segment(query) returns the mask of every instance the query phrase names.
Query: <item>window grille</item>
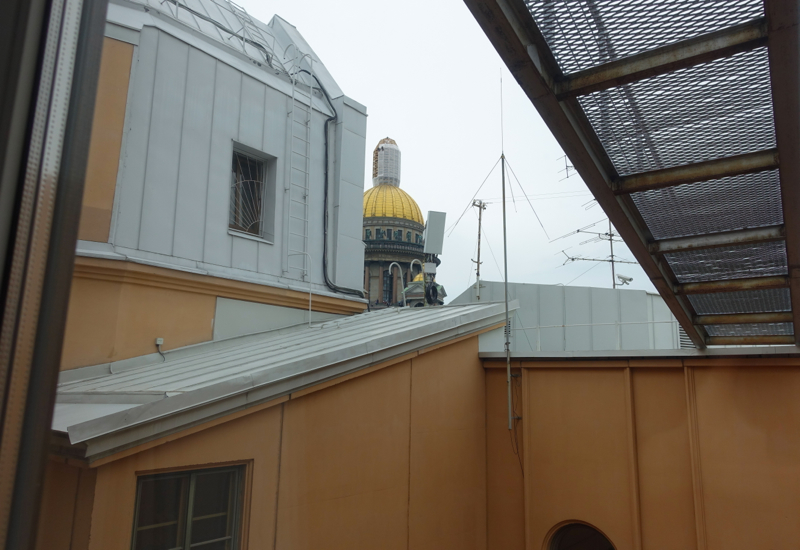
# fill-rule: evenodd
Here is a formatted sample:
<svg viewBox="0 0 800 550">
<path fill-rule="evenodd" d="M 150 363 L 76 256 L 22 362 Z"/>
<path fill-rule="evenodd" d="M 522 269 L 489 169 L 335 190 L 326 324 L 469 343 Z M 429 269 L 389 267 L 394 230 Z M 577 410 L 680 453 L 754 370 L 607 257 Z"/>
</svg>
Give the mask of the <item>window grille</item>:
<svg viewBox="0 0 800 550">
<path fill-rule="evenodd" d="M 407 242 L 411 242 L 411 232 L 406 232 L 406 240 Z"/>
<path fill-rule="evenodd" d="M 233 155 L 230 206 L 230 213 L 229 228 L 238 231 L 262 237 L 262 230 L 264 210 L 265 180 L 265 162 L 238 152 L 234 151 Z"/>
<path fill-rule="evenodd" d="M 243 467 L 233 467 L 143 476 L 138 479 L 132 550 L 192 548 L 236 550 L 239 546 L 240 515 L 241 511 Z"/>
</svg>

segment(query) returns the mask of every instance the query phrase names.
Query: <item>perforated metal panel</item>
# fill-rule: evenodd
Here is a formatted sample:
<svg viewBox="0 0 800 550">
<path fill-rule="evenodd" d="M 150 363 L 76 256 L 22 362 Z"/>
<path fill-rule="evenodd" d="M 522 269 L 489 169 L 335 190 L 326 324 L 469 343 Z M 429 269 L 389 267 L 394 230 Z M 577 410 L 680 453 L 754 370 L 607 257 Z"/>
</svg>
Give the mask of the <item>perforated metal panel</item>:
<svg viewBox="0 0 800 550">
<path fill-rule="evenodd" d="M 626 175 L 677 166 L 767 149 L 775 146 L 770 78 L 766 46 L 725 58 L 581 97 L 579 101 L 619 174 Z"/>
<path fill-rule="evenodd" d="M 776 145 L 768 48 L 764 46 L 578 97 L 579 104 L 614 167 L 607 175 L 611 179 L 773 149 Z M 524 0 L 562 73 L 568 75 L 660 47 L 764 18 L 764 0 Z M 774 169 L 631 194 L 631 198 L 654 240 L 707 235 L 716 233 L 780 225 L 784 223 L 779 170 Z M 663 254 L 678 283 L 686 283 L 788 275 L 785 243 L 769 242 Z M 791 311 L 790 290 L 784 289 L 729 292 L 688 296 L 689 315 L 782 312 Z M 714 325 L 706 327 L 710 336 L 748 336 L 793 334 L 793 323 Z"/>
<path fill-rule="evenodd" d="M 664 254 L 677 279 L 681 283 L 783 275 L 788 274 L 785 247 L 784 242 L 771 242 L 749 245 L 742 245 Z"/>
<path fill-rule="evenodd" d="M 658 2 L 637 0 L 526 0 L 526 4 L 564 73 L 569 73 L 590 68 L 597 65 L 738 24 L 763 16 L 763 2 L 759 0 L 663 0 Z"/>
<path fill-rule="evenodd" d="M 657 240 L 678 237 L 699 235 L 741 229 L 778 225 L 783 223 L 783 216 L 778 169 L 764 172 L 728 177 L 699 183 L 687 184 L 675 187 L 631 194 L 632 198 L 653 236 Z"/>
<path fill-rule="evenodd" d="M 793 323 L 749 323 L 747 324 L 715 325 L 705 325 L 706 330 L 710 336 L 759 336 L 782 335 L 793 335 Z"/>
<path fill-rule="evenodd" d="M 777 312 L 786 312 L 791 311 L 790 293 L 788 289 L 769 289 L 765 290 L 742 291 L 707 294 L 689 295 L 688 297 L 697 315 Z"/>
</svg>

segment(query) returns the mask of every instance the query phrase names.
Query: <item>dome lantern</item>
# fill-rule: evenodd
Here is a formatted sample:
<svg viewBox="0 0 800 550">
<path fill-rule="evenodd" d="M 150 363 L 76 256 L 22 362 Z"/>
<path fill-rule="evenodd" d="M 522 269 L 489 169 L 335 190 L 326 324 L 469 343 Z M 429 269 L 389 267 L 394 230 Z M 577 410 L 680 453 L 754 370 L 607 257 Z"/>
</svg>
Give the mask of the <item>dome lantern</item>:
<svg viewBox="0 0 800 550">
<path fill-rule="evenodd" d="M 387 184 L 398 188 L 400 184 L 401 166 L 401 155 L 400 150 L 395 141 L 387 137 L 381 140 L 376 147 L 373 153 L 373 186 L 377 186 Z"/>
</svg>

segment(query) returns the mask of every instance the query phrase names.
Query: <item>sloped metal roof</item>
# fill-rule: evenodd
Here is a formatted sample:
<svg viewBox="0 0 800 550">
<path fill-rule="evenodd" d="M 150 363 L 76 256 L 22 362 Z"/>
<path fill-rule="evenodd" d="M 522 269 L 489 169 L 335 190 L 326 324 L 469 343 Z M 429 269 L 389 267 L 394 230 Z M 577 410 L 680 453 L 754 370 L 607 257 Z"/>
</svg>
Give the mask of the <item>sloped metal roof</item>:
<svg viewBox="0 0 800 550">
<path fill-rule="evenodd" d="M 68 432 L 71 443 L 88 443 L 87 456 L 105 455 L 125 447 L 228 414 L 409 353 L 465 335 L 477 333 L 504 321 L 504 303 L 428 308 L 391 308 L 311 325 L 306 325 L 201 344 L 166 352 L 166 360 L 157 354 L 125 361 L 64 372 L 58 389 L 53 428 Z"/>
<path fill-rule="evenodd" d="M 268 24 L 258 20 L 237 4 L 228 0 L 110 0 L 107 18 L 109 22 L 136 29 L 158 18 L 176 23 L 181 27 L 210 39 L 219 46 L 242 55 L 262 70 L 297 81 L 308 86 L 317 87 L 316 81 L 305 71 L 313 72 L 325 88 L 331 98 L 340 97 L 343 93 L 316 53 L 295 27 L 276 14 Z"/>
<path fill-rule="evenodd" d="M 799 340 L 794 328 L 800 314 L 800 190 L 800 105 L 798 1 L 788 0 L 464 0 L 475 17 L 572 162 L 696 346 L 732 344 L 795 344 Z"/>
</svg>

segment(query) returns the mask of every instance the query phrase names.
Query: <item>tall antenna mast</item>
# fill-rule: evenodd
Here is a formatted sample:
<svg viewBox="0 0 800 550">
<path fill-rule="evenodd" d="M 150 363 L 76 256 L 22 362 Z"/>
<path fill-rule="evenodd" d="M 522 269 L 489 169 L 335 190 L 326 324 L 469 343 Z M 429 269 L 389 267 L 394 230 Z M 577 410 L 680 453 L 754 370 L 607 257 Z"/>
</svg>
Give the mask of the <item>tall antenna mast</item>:
<svg viewBox="0 0 800 550">
<path fill-rule="evenodd" d="M 476 299 L 480 301 L 480 287 L 481 289 L 480 279 L 481 251 L 480 244 L 481 246 L 482 222 L 482 213 L 487 207 L 486 203 L 479 199 L 475 199 L 471 205 L 478 208 L 478 231 L 477 254 L 477 260 L 472 260 L 476 265 Z"/>
<path fill-rule="evenodd" d="M 611 222 L 609 218 L 609 232 L 610 254 L 610 258 L 612 277 L 612 289 L 616 289 L 615 266 L 615 260 L 613 246 L 614 238 L 615 234 L 613 232 Z"/>
<path fill-rule="evenodd" d="M 502 70 L 501 68 L 500 81 L 500 112 L 501 134 L 501 160 L 502 201 L 503 225 L 504 293 L 505 313 L 505 329 L 504 327 L 507 380 L 508 429 L 513 431 L 513 415 L 510 355 L 510 334 L 509 313 L 508 290 L 507 247 L 506 195 L 505 172 L 506 164 L 504 150 L 503 105 L 502 82 Z"/>
</svg>

